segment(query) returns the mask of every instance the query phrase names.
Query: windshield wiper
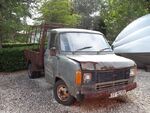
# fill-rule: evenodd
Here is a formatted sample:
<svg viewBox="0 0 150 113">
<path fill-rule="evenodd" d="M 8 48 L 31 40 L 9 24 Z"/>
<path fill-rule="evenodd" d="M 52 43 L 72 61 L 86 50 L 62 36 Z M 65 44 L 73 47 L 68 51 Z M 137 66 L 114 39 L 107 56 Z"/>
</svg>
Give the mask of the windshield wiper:
<svg viewBox="0 0 150 113">
<path fill-rule="evenodd" d="M 78 51 L 80 51 L 86 49 L 92 48 L 92 46 L 85 46 L 87 47 L 83 47 L 79 49 L 77 49 L 77 50 L 72 53 L 74 53 Z"/>
<path fill-rule="evenodd" d="M 105 51 L 103 50 L 112 49 L 109 47 L 105 48 L 104 48 L 98 51 L 98 53 Z"/>
<path fill-rule="evenodd" d="M 80 51 L 86 49 L 92 48 L 92 46 L 85 46 L 87 47 L 83 47 L 81 48 L 76 50 L 76 51 Z"/>
</svg>

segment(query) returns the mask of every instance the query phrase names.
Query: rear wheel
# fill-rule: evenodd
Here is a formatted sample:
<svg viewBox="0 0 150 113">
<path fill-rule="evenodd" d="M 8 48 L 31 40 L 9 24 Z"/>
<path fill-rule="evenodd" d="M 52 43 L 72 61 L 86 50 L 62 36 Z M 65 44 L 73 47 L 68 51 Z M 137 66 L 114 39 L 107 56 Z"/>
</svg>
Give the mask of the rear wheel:
<svg viewBox="0 0 150 113">
<path fill-rule="evenodd" d="M 66 84 L 65 85 L 64 81 L 60 80 L 56 82 L 54 86 L 54 96 L 57 102 L 64 105 L 68 105 L 68 106 L 73 104 L 75 102 L 75 98 L 72 96 L 70 94 L 68 90 L 68 88 Z"/>
<path fill-rule="evenodd" d="M 29 78 L 33 79 L 38 77 L 39 75 L 39 73 L 35 71 L 32 71 L 32 65 L 31 62 L 28 66 L 28 74 Z"/>
</svg>

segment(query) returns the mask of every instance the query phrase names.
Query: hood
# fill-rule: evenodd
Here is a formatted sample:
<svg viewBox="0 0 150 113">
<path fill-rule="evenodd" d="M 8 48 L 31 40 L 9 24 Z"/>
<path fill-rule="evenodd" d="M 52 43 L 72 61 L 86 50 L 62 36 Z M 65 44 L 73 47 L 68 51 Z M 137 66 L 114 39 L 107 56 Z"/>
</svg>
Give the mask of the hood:
<svg viewBox="0 0 150 113">
<path fill-rule="evenodd" d="M 129 59 L 119 56 L 118 56 L 114 54 L 109 54 L 105 55 L 67 55 L 68 58 L 76 61 L 81 63 L 81 65 L 85 63 L 92 63 L 96 65 L 96 69 L 100 69 L 99 70 L 104 68 L 107 69 L 113 68 L 114 69 L 124 68 L 131 67 L 135 65 L 135 62 Z"/>
</svg>

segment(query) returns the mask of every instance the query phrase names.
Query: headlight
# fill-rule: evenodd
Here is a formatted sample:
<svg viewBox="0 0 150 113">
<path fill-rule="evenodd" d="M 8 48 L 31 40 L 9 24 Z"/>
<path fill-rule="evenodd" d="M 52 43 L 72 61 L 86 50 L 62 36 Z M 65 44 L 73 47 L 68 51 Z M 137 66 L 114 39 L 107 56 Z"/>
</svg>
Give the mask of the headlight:
<svg viewBox="0 0 150 113">
<path fill-rule="evenodd" d="M 83 75 L 83 79 L 84 83 L 89 83 L 90 82 L 92 78 L 92 74 L 90 73 L 84 73 Z"/>
<path fill-rule="evenodd" d="M 135 76 L 137 73 L 137 67 L 132 67 L 130 70 L 130 76 Z"/>
<path fill-rule="evenodd" d="M 92 63 L 86 62 L 88 63 L 81 63 L 82 70 L 94 70 L 95 68 L 94 69 L 94 64 Z"/>
</svg>

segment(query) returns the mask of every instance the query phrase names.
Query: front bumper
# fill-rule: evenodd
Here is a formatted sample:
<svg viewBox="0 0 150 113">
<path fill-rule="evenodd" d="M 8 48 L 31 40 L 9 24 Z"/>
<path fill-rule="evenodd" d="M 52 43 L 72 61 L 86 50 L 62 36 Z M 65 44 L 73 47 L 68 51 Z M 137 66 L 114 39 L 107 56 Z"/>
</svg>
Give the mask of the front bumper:
<svg viewBox="0 0 150 113">
<path fill-rule="evenodd" d="M 131 83 L 130 83 L 126 85 L 117 86 L 113 86 L 108 88 L 102 89 L 97 91 L 95 88 L 95 85 L 93 85 L 85 86 L 81 87 L 80 94 L 87 96 L 91 96 L 89 97 L 94 96 L 94 97 L 97 96 L 104 96 L 109 97 L 111 93 L 116 92 L 122 90 L 130 91 L 131 90 L 137 87 L 137 83 L 135 82 Z"/>
</svg>

